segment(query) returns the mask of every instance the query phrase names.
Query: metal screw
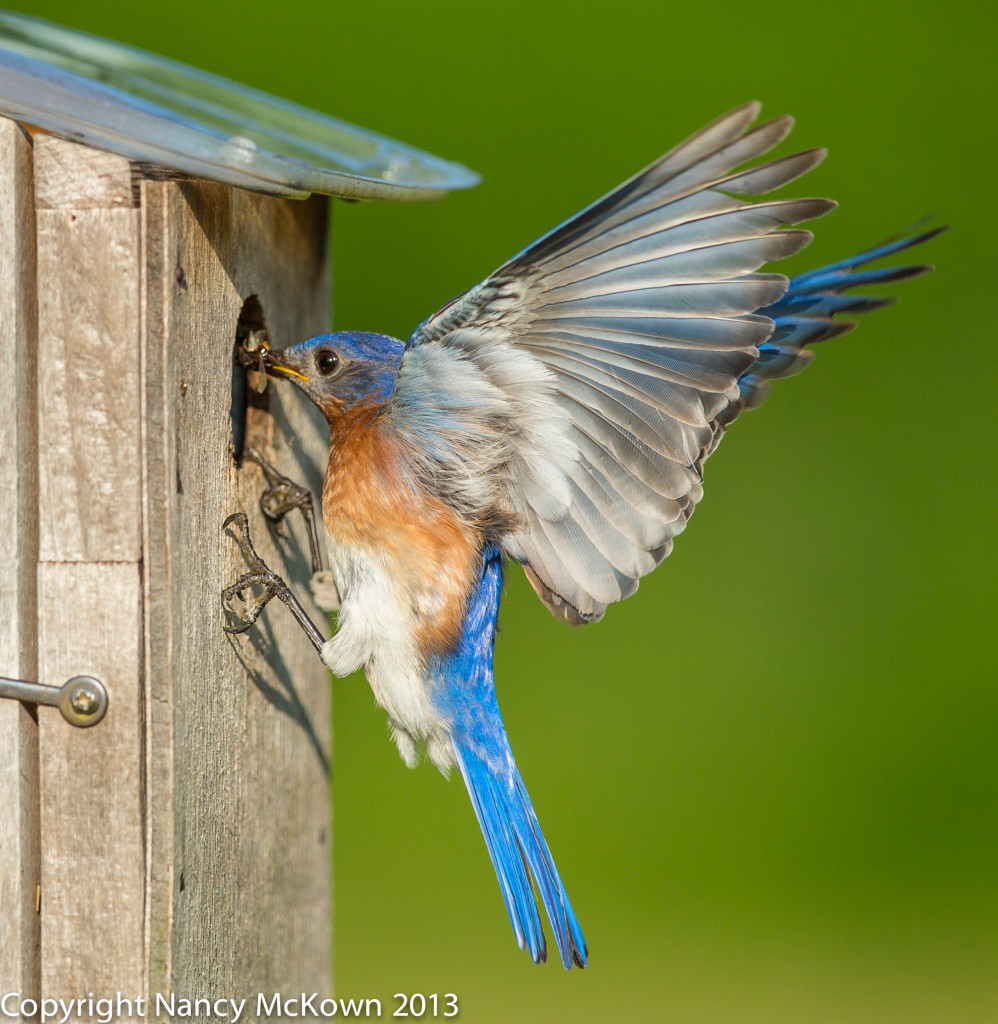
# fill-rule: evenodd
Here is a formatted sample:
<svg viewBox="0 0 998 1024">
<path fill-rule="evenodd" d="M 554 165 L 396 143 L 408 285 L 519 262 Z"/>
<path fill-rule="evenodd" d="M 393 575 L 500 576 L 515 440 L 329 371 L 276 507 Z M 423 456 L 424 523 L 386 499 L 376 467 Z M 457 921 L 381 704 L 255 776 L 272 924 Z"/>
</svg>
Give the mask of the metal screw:
<svg viewBox="0 0 998 1024">
<path fill-rule="evenodd" d="M 0 677 L 0 698 L 9 698 L 58 708 L 66 721 L 77 727 L 88 728 L 102 722 L 108 707 L 107 691 L 101 682 L 92 675 L 77 675 L 67 680 L 61 687 L 57 687 L 28 681 Z"/>
<path fill-rule="evenodd" d="M 84 716 L 91 716 L 97 709 L 100 702 L 97 694 L 91 690 L 86 688 L 81 688 L 74 691 L 71 696 L 71 703 L 75 711 Z"/>
<path fill-rule="evenodd" d="M 58 691 L 58 706 L 63 716 L 70 724 L 83 728 L 91 727 L 99 723 L 105 716 L 108 704 L 107 693 L 102 683 L 92 675 L 79 675 L 71 678 Z"/>
</svg>

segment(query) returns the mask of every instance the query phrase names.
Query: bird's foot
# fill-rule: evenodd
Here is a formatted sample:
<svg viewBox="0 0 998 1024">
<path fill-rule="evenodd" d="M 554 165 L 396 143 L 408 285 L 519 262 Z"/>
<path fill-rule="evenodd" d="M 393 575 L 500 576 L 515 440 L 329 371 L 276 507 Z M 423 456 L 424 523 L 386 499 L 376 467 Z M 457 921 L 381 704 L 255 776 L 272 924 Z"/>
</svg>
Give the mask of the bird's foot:
<svg viewBox="0 0 998 1024">
<path fill-rule="evenodd" d="M 226 518 L 223 524 L 223 530 L 233 525 L 235 539 L 251 570 L 221 591 L 221 602 L 228 621 L 223 627 L 227 632 L 235 634 L 244 632 L 252 626 L 271 599 L 277 597 L 288 607 L 317 651 L 321 651 L 324 639 L 282 577 L 269 568 L 256 551 L 251 541 L 247 516 L 244 512 L 236 512 Z M 231 605 L 234 598 L 256 586 L 263 587 L 262 593 L 241 612 Z"/>
<path fill-rule="evenodd" d="M 310 552 L 313 573 L 322 572 L 322 566 L 313 496 L 309 490 L 286 477 L 270 464 L 255 447 L 249 447 L 244 456 L 260 466 L 269 484 L 260 497 L 261 510 L 266 518 L 273 523 L 280 523 L 286 515 L 296 508 L 300 510 L 306 522 L 309 534 Z"/>
<path fill-rule="evenodd" d="M 241 511 L 227 517 L 223 524 L 223 530 L 234 524 L 236 530 L 235 539 L 251 570 L 241 576 L 231 585 L 222 590 L 222 600 L 223 608 L 229 621 L 224 627 L 227 632 L 234 633 L 245 632 L 255 623 L 266 604 L 283 588 L 287 589 L 283 579 L 270 569 L 256 551 L 250 538 L 247 515 Z M 242 612 L 233 607 L 232 600 L 255 586 L 263 586 L 263 592 Z"/>
</svg>

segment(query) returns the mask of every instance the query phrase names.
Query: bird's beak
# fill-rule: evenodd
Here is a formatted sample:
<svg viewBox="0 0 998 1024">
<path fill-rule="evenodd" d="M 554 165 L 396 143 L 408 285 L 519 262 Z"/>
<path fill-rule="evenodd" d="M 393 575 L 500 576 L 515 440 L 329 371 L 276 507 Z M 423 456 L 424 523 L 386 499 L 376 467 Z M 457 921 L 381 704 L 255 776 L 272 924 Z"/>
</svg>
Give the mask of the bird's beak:
<svg viewBox="0 0 998 1024">
<path fill-rule="evenodd" d="M 308 379 L 306 375 L 293 365 L 291 360 L 283 350 L 271 349 L 266 341 L 251 348 L 244 343 L 236 348 L 236 361 L 240 365 L 274 377 L 290 379 L 296 382 L 306 383 Z"/>
<path fill-rule="evenodd" d="M 296 368 L 288 364 L 281 350 L 268 350 L 263 352 L 263 365 L 268 375 L 278 377 L 285 377 L 296 381 L 307 382 L 307 376 Z"/>
</svg>

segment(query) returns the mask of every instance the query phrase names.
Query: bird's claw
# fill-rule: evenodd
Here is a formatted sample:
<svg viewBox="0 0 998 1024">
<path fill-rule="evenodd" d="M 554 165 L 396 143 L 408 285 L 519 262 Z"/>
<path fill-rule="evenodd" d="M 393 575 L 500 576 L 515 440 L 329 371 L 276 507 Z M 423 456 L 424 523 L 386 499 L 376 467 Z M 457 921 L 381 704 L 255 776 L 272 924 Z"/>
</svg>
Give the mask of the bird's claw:
<svg viewBox="0 0 998 1024">
<path fill-rule="evenodd" d="M 223 627 L 227 632 L 235 634 L 245 632 L 255 623 L 266 604 L 274 597 L 287 590 L 287 586 L 281 577 L 271 570 L 255 550 L 250 539 L 248 521 L 245 512 L 236 512 L 226 518 L 223 524 L 223 530 L 234 524 L 236 528 L 235 539 L 251 570 L 241 576 L 232 584 L 222 590 L 221 598 L 224 611 L 229 621 Z M 254 586 L 263 586 L 263 591 L 244 611 L 239 611 L 232 606 L 232 600 Z"/>
<path fill-rule="evenodd" d="M 271 570 L 256 551 L 250 539 L 248 519 L 245 512 L 237 512 L 228 516 L 223 523 L 223 531 L 234 525 L 234 538 L 251 570 L 221 591 L 222 608 L 229 622 L 222 626 L 227 633 L 236 634 L 245 632 L 256 622 L 264 608 L 272 598 L 277 597 L 289 608 L 317 651 L 321 651 L 324 639 L 281 576 Z M 242 612 L 236 610 L 231 603 L 236 596 L 255 586 L 263 587 L 262 593 Z"/>
<path fill-rule="evenodd" d="M 321 572 L 322 568 L 320 549 L 316 524 L 313 497 L 308 489 L 297 484 L 276 470 L 261 454 L 255 447 L 249 447 L 244 456 L 260 466 L 268 483 L 267 487 L 261 495 L 260 504 L 264 516 L 271 522 L 278 523 L 293 509 L 299 508 L 306 522 L 309 534 L 310 552 L 313 573 Z"/>
<path fill-rule="evenodd" d="M 222 602 L 228 621 L 223 627 L 225 631 L 234 634 L 245 632 L 255 623 L 266 604 L 277 594 L 281 578 L 270 572 L 265 573 L 248 573 L 241 576 L 231 585 L 222 590 Z M 245 610 L 240 612 L 231 606 L 232 598 L 252 587 L 262 585 L 265 591 Z"/>
</svg>

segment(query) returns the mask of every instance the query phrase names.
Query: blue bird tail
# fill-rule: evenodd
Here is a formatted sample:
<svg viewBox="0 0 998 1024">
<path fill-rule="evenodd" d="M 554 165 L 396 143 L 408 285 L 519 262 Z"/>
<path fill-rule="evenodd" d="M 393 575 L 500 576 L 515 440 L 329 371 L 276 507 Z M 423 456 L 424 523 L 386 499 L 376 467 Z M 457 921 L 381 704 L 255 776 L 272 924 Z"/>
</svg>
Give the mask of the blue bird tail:
<svg viewBox="0 0 998 1024">
<path fill-rule="evenodd" d="M 547 961 L 547 949 L 537 903 L 531 885 L 532 876 L 551 924 L 563 965 L 586 967 L 587 950 L 580 926 L 539 825 L 523 780 L 514 762 L 507 741 L 497 759 L 490 750 L 488 757 L 480 756 L 470 738 L 455 733 L 453 740 L 458 762 L 489 850 L 518 944 L 527 950 L 535 963 Z M 501 729 L 498 707 L 493 704 L 494 713 Z"/>
<path fill-rule="evenodd" d="M 853 319 L 835 319 L 839 314 L 852 315 L 868 312 L 896 302 L 894 297 L 844 294 L 856 287 L 889 283 L 918 276 L 934 269 L 929 263 L 861 269 L 872 262 L 924 243 L 948 228 L 943 226 L 917 234 L 901 237 L 848 258 L 791 278 L 786 293 L 776 302 L 755 312 L 773 319 L 775 328 L 769 339 L 759 347 L 759 357 L 738 380 L 740 396 L 718 418 L 719 425 L 726 426 L 744 410 L 757 407 L 769 393 L 770 381 L 802 372 L 815 354 L 803 347 L 842 335 L 857 326 Z"/>
<path fill-rule="evenodd" d="M 501 555 L 490 545 L 483 553 L 482 576 L 470 598 L 458 646 L 432 666 L 435 705 L 450 724 L 453 752 L 466 784 L 494 866 L 518 944 L 527 950 L 535 963 L 547 961 L 546 943 L 531 877 L 549 919 L 564 967 L 586 966 L 587 950 L 581 929 L 539 825 L 522 778 L 516 767 L 495 695 L 492 661 L 502 577 Z"/>
</svg>

